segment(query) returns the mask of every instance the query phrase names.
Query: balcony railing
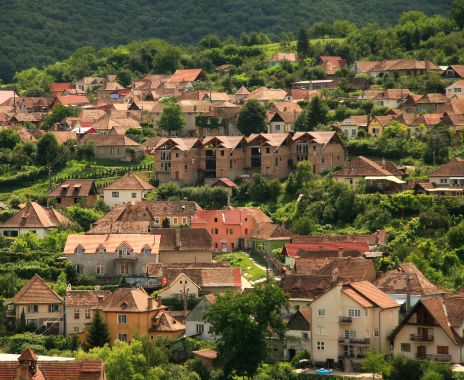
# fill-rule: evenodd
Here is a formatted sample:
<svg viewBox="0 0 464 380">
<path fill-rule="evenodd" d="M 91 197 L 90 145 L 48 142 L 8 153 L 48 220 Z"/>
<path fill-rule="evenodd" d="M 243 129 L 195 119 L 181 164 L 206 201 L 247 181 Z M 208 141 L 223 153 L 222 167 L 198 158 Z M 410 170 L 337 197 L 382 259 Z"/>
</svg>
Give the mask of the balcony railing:
<svg viewBox="0 0 464 380">
<path fill-rule="evenodd" d="M 447 362 L 451 361 L 451 355 L 445 354 L 416 354 L 416 358 L 418 359 L 427 360 L 432 360 L 442 362 Z"/>
<path fill-rule="evenodd" d="M 339 337 L 339 342 L 340 344 L 359 345 L 369 345 L 370 343 L 370 338 L 351 338 Z"/>
<path fill-rule="evenodd" d="M 423 336 L 422 334 L 410 334 L 409 339 L 410 341 L 427 342 L 433 342 L 434 340 L 434 336 L 432 335 Z"/>
<path fill-rule="evenodd" d="M 346 316 L 340 316 L 339 319 L 339 323 L 343 324 L 352 323 L 352 317 Z"/>
<path fill-rule="evenodd" d="M 432 317 L 430 318 L 411 318 L 407 323 L 407 324 L 426 325 L 434 325 L 438 326 L 438 324 Z"/>
</svg>

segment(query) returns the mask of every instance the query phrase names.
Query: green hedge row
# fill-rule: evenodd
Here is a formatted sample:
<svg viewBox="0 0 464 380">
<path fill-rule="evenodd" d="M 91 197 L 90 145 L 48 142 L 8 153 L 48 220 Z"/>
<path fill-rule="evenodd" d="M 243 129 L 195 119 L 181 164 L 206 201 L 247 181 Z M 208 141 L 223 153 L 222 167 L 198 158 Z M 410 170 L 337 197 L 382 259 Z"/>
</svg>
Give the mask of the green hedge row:
<svg viewBox="0 0 464 380">
<path fill-rule="evenodd" d="M 46 280 L 56 281 L 58 277 L 64 269 L 60 269 L 53 267 L 49 267 L 45 268 L 39 267 L 21 267 L 19 268 L 13 268 L 15 269 L 7 268 L 0 268 L 0 275 L 4 275 L 13 271 L 19 278 L 28 280 L 32 278 L 36 273 Z"/>
</svg>

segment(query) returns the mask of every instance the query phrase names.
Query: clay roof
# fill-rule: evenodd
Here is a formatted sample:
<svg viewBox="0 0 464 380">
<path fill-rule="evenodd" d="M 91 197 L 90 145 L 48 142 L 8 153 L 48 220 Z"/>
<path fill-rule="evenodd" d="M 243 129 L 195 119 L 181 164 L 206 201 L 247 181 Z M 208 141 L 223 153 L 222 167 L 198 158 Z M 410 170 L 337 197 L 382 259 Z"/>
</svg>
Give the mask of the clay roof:
<svg viewBox="0 0 464 380">
<path fill-rule="evenodd" d="M 212 359 L 216 359 L 217 357 L 217 352 L 214 350 L 208 349 L 204 349 L 202 350 L 192 351 L 192 353 L 198 356 L 207 358 Z"/>
<path fill-rule="evenodd" d="M 342 292 L 344 293 L 364 307 L 380 307 L 384 309 L 389 308 L 398 308 L 400 305 L 390 297 L 386 294 L 380 290 L 368 281 L 358 281 L 343 285 Z"/>
<path fill-rule="evenodd" d="M 233 150 L 242 143 L 244 145 L 248 142 L 244 136 L 209 136 L 204 138 L 202 142 L 202 147 L 206 147 L 211 144 L 217 143 L 216 148 L 224 148 L 228 149 Z"/>
<path fill-rule="evenodd" d="M 247 99 L 251 99 L 251 98 L 263 101 L 276 100 L 282 101 L 284 100 L 286 96 L 286 92 L 285 90 L 277 89 L 267 89 L 266 87 L 262 87 L 250 93 L 247 97 Z"/>
<path fill-rule="evenodd" d="M 109 221 L 104 221 L 94 226 L 85 233 L 88 234 L 103 234 L 107 233 L 130 234 L 146 234 L 150 233 L 151 229 L 151 221 L 117 221 L 113 222 Z"/>
<path fill-rule="evenodd" d="M 210 294 L 203 296 L 212 304 L 214 304 L 216 302 L 217 296 L 214 294 Z"/>
<path fill-rule="evenodd" d="M 26 206 L 0 226 L 1 227 L 14 227 L 37 228 L 56 228 L 61 223 L 69 223 L 71 222 L 54 208 L 45 208 L 34 202 L 28 202 Z"/>
<path fill-rule="evenodd" d="M 325 266 L 320 270 L 316 272 L 316 274 L 323 275 L 330 275 L 334 270 L 338 270 L 338 272 L 341 277 L 350 278 L 354 281 L 362 281 L 366 280 L 370 272 L 376 272 L 374 264 L 372 260 L 347 257 L 348 258 L 336 258 Z"/>
<path fill-rule="evenodd" d="M 23 142 L 30 142 L 28 141 L 36 142 L 38 141 L 36 137 L 31 134 L 28 130 L 22 129 L 24 130 L 16 130 L 16 131 L 20 137 Z"/>
<path fill-rule="evenodd" d="M 18 113 L 14 114 L 11 118 L 12 121 L 25 122 L 25 121 L 38 122 L 43 120 L 45 115 L 44 113 L 40 112 L 32 112 L 28 113 Z"/>
<path fill-rule="evenodd" d="M 66 295 L 65 302 L 66 306 L 96 306 L 110 295 L 112 294 L 109 290 L 67 290 Z"/>
<path fill-rule="evenodd" d="M 231 225 L 238 225 L 242 224 L 245 218 L 249 215 L 249 211 L 229 210 L 198 210 L 195 214 L 191 221 L 192 225 L 195 224 L 208 224 L 211 218 L 216 217 L 224 221 L 224 224 Z"/>
<path fill-rule="evenodd" d="M 439 121 L 442 123 L 449 126 L 460 127 L 464 126 L 464 115 L 446 115 Z"/>
<path fill-rule="evenodd" d="M 165 312 L 159 312 L 153 319 L 155 324 L 150 327 L 149 332 L 173 332 L 178 331 L 185 330 L 185 325 L 180 322 Z"/>
<path fill-rule="evenodd" d="M 205 90 L 189 90 L 191 91 L 187 91 L 177 98 L 177 101 L 184 100 L 202 100 L 207 96 L 209 92 Z"/>
<path fill-rule="evenodd" d="M 212 251 L 212 237 L 206 228 L 157 228 L 151 232 L 159 236 L 160 236 L 160 251 L 172 251 L 176 250 L 181 251 Z M 176 239 L 176 230 L 178 230 L 180 234 L 180 246 L 177 248 Z"/>
<path fill-rule="evenodd" d="M 402 99 L 406 99 L 407 96 L 411 94 L 411 92 L 407 89 L 389 89 L 382 91 L 376 95 L 373 99 L 375 100 L 390 99 L 398 99 L 398 100 Z"/>
<path fill-rule="evenodd" d="M 65 96 L 56 96 L 54 101 L 52 102 L 59 103 L 60 103 L 64 105 L 68 105 L 68 104 L 72 105 L 76 105 L 80 104 L 89 103 L 89 101 L 86 96 L 82 95 L 69 95 Z"/>
<path fill-rule="evenodd" d="M 438 93 L 431 93 L 425 95 L 418 100 L 417 99 L 417 104 L 428 103 L 426 104 L 445 103 L 448 99 L 445 95 Z"/>
<path fill-rule="evenodd" d="M 225 261 L 226 262 L 209 261 L 211 262 L 178 263 L 159 263 L 149 264 L 147 272 L 149 277 L 170 277 L 172 281 L 177 275 L 183 273 L 187 269 L 217 268 L 230 267 L 230 263 Z M 175 271 L 175 273 L 168 276 L 169 271 Z"/>
<path fill-rule="evenodd" d="M 382 161 L 376 161 L 375 163 L 381 167 L 382 168 L 386 170 L 394 176 L 400 177 L 404 175 L 406 174 L 402 171 L 400 169 L 396 164 L 390 161 L 385 161 L 384 165 Z"/>
<path fill-rule="evenodd" d="M 449 115 L 464 114 L 464 99 L 457 99 L 452 98 L 454 99 L 450 99 L 440 107 L 432 112 L 434 114 L 438 114 L 442 115 L 442 114 L 446 113 Z"/>
<path fill-rule="evenodd" d="M 406 294 L 408 285 L 407 284 L 409 279 L 410 292 L 414 295 L 419 295 L 423 296 L 428 295 L 444 294 L 444 291 L 429 281 L 417 268 L 413 263 L 405 263 L 399 265 L 396 269 L 386 272 L 379 278 L 373 282 L 374 285 L 385 293 L 390 294 Z"/>
<path fill-rule="evenodd" d="M 307 259 L 311 259 L 314 260 L 319 259 L 336 258 L 340 257 L 344 258 L 348 257 L 357 258 L 361 258 L 361 252 L 358 250 L 309 250 L 304 248 L 300 248 L 297 252 L 295 258 L 296 262 Z"/>
<path fill-rule="evenodd" d="M 148 216 L 150 220 L 153 218 L 152 214 L 150 210 L 146 205 L 140 204 L 136 205 L 132 202 L 128 202 L 127 204 L 121 205 L 117 205 L 103 216 L 103 217 L 96 221 L 95 224 L 100 224 L 106 222 L 139 222 L 143 220 L 142 218 Z"/>
<path fill-rule="evenodd" d="M 207 101 L 199 100 L 181 100 L 178 104 L 180 105 L 183 113 L 203 113 L 211 111 L 213 107 L 212 103 Z M 166 105 L 161 103 L 153 106 L 150 112 L 153 113 L 161 113 Z"/>
<path fill-rule="evenodd" d="M 294 62 L 298 61 L 298 57 L 296 54 L 292 53 L 287 53 L 277 52 L 267 61 L 270 62 L 279 62 L 283 60 L 288 60 L 286 61 Z"/>
<path fill-rule="evenodd" d="M 47 285 L 45 281 L 36 273 L 29 282 L 14 296 L 12 300 L 14 304 L 57 304 L 62 303 L 63 299 L 51 288 Z"/>
<path fill-rule="evenodd" d="M 99 84 L 103 82 L 104 82 L 104 78 L 96 77 L 84 77 L 75 84 L 79 84 Z"/>
<path fill-rule="evenodd" d="M 423 124 L 426 126 L 432 126 L 437 124 L 441 122 L 443 115 L 441 114 L 424 114 L 416 118 L 408 125 L 413 126 L 420 126 L 418 125 Z"/>
<path fill-rule="evenodd" d="M 370 251 L 367 242 L 358 242 L 339 241 L 335 242 L 328 242 L 306 243 L 289 243 L 285 244 L 284 249 L 286 256 L 292 257 L 295 256 L 299 249 L 301 248 L 305 249 L 309 251 L 318 251 L 316 250 L 325 251 L 338 251 L 340 247 L 344 249 L 342 250 L 352 251 L 356 250 L 362 253 Z M 294 237 L 292 241 L 296 239 L 302 237 Z"/>
<path fill-rule="evenodd" d="M 397 117 L 396 116 L 395 121 L 409 126 L 415 122 L 419 116 L 416 112 L 412 113 L 410 113 L 400 112 L 403 110 L 401 110 Z"/>
<path fill-rule="evenodd" d="M 464 159 L 463 159 L 459 157 L 455 157 L 447 163 L 429 175 L 429 177 L 438 177 L 459 176 L 463 176 L 464 174 Z"/>
<path fill-rule="evenodd" d="M 102 146 L 129 147 L 137 147 L 141 145 L 139 144 L 128 137 L 124 135 L 110 135 L 90 134 L 86 134 L 83 140 L 82 138 L 79 144 L 83 145 L 86 139 L 95 143 L 98 147 Z"/>
<path fill-rule="evenodd" d="M 102 86 L 98 88 L 98 91 L 115 91 L 121 89 L 125 89 L 124 86 L 123 86 L 116 82 L 107 82 Z"/>
<path fill-rule="evenodd" d="M 147 148 L 149 147 L 153 147 L 154 148 L 161 141 L 162 137 L 156 136 L 154 137 L 153 137 L 144 142 L 142 145 L 143 146 Z"/>
<path fill-rule="evenodd" d="M 438 66 L 434 65 L 431 61 L 420 61 L 413 59 L 400 59 L 398 60 L 385 60 L 379 63 L 370 69 L 370 71 L 374 71 L 397 70 L 426 70 L 424 69 L 431 70 L 440 70 Z"/>
<path fill-rule="evenodd" d="M 250 94 L 250 93 L 243 84 L 236 92 L 235 95 L 246 95 Z"/>
<path fill-rule="evenodd" d="M 182 70 L 177 70 L 172 77 L 169 82 L 174 83 L 182 82 L 184 81 L 193 82 L 197 80 L 199 76 L 203 77 L 207 77 L 206 76 L 202 69 L 180 69 Z"/>
<path fill-rule="evenodd" d="M 237 207 L 236 209 L 240 211 L 248 211 L 257 223 L 273 223 L 272 219 L 267 216 L 261 209 L 260 207 Z"/>
<path fill-rule="evenodd" d="M 159 142 L 155 147 L 154 150 L 157 150 L 165 146 L 171 146 L 170 150 L 177 150 L 182 151 L 186 154 L 191 148 L 201 146 L 201 140 L 197 138 L 191 138 L 187 137 L 181 138 L 176 138 L 172 137 L 170 138 L 162 138 Z"/>
<path fill-rule="evenodd" d="M 368 115 L 352 115 L 354 116 L 350 116 L 348 119 L 353 121 L 357 126 L 367 126 L 369 118 Z"/>
<path fill-rule="evenodd" d="M 105 252 L 114 253 L 120 245 L 124 243 L 130 247 L 135 254 L 141 254 L 144 247 L 150 248 L 150 254 L 154 255 L 159 253 L 160 236 L 154 235 L 132 234 L 112 234 L 90 235 L 73 235 L 69 234 L 64 250 L 64 254 L 75 254 L 79 245 L 84 249 L 84 254 L 88 253 L 92 254 L 96 253 L 98 248 L 102 245 L 105 249 Z"/>
<path fill-rule="evenodd" d="M 335 174 L 335 176 L 390 176 L 393 174 L 388 171 L 384 169 L 379 165 L 372 161 L 362 156 L 359 156 L 349 164 Z"/>
<path fill-rule="evenodd" d="M 222 178 L 218 180 L 213 184 L 212 183 L 211 187 L 228 187 L 226 188 L 236 187 L 237 185 L 229 179 L 227 178 Z"/>
<path fill-rule="evenodd" d="M 77 197 L 82 196 L 86 197 L 90 195 L 96 195 L 97 191 L 93 179 L 67 179 L 46 195 L 48 196 L 59 197 Z"/>
<path fill-rule="evenodd" d="M 21 356 L 18 359 L 18 361 L 37 361 L 38 359 L 37 355 L 36 355 L 28 346 Z"/>
<path fill-rule="evenodd" d="M 157 302 L 148 295 L 142 287 L 137 288 L 118 288 L 109 296 L 95 308 L 105 311 L 144 312 L 155 310 L 164 310 L 165 306 L 158 306 Z"/>
<path fill-rule="evenodd" d="M 51 86 L 51 91 L 60 91 L 62 92 L 67 89 L 71 89 L 75 87 L 71 84 L 73 83 L 52 83 Z"/>
<path fill-rule="evenodd" d="M 279 287 L 286 292 L 290 294 L 291 298 L 303 298 L 312 300 L 317 298 L 340 283 L 347 282 L 350 280 L 339 277 L 334 283 L 332 275 L 326 276 L 311 274 L 288 274 L 279 283 Z"/>
<path fill-rule="evenodd" d="M 151 190 L 155 189 L 153 186 L 136 175 L 131 172 L 127 172 L 120 178 L 114 182 L 102 189 L 105 190 Z"/>
<path fill-rule="evenodd" d="M 287 240 L 296 234 L 292 232 L 287 231 L 280 226 L 272 223 L 264 223 L 260 225 L 253 236 L 254 238 L 266 240 Z"/>
<path fill-rule="evenodd" d="M 151 212 L 153 216 L 162 215 L 169 215 L 180 216 L 182 215 L 193 216 L 197 211 L 202 209 L 196 202 L 192 201 L 158 201 L 154 202 L 146 201 L 132 201 L 131 203 L 134 205 L 140 206 L 139 205 L 148 207 Z"/>
<path fill-rule="evenodd" d="M 447 68 L 453 70 L 457 73 L 459 77 L 463 78 L 464 76 L 464 65 L 451 65 Z M 445 75 L 446 73 L 446 69 L 444 74 Z"/>
<path fill-rule="evenodd" d="M 11 99 L 11 104 L 13 104 L 14 97 L 18 105 L 21 100 L 18 94 L 14 91 L 8 90 L 2 90 L 4 89 L 0 90 L 0 104 L 2 104 L 3 106 L 3 103 Z M 10 104 L 6 104 L 4 105 L 9 105 Z"/>
<path fill-rule="evenodd" d="M 355 61 L 356 65 L 365 73 L 369 72 L 372 68 L 376 66 L 379 62 L 363 61 Z"/>
</svg>

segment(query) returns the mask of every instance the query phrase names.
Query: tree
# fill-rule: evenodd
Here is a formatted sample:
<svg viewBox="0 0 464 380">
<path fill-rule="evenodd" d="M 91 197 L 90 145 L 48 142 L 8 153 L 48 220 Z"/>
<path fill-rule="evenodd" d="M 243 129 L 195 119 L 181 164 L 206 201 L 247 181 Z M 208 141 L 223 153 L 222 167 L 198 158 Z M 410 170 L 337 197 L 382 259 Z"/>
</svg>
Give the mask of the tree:
<svg viewBox="0 0 464 380">
<path fill-rule="evenodd" d="M 49 75 L 44 71 L 39 70 L 35 67 L 16 73 L 13 79 L 16 85 L 17 90 L 18 90 L 22 96 L 37 97 L 45 96 L 50 94 L 51 87 L 51 83 L 53 83 L 53 77 Z"/>
<path fill-rule="evenodd" d="M 310 56 L 310 45 L 308 37 L 306 30 L 302 27 L 301 26 L 299 33 L 297 43 L 297 51 L 299 58 L 303 60 Z"/>
<path fill-rule="evenodd" d="M 125 135 L 134 141 L 135 141 L 140 144 L 143 143 L 144 136 L 144 132 L 142 129 L 134 127 L 131 127 L 126 130 Z M 154 132 L 152 128 L 151 130 Z"/>
<path fill-rule="evenodd" d="M 226 290 L 225 295 L 218 295 L 215 303 L 203 315 L 204 321 L 212 324 L 211 330 L 214 335 L 223 337 L 218 341 L 217 350 L 220 358 L 225 359 L 224 373 L 227 377 L 231 375 L 253 377 L 256 373 L 260 365 L 266 358 L 270 350 L 265 339 L 271 337 L 273 332 L 283 341 L 286 329 L 286 324 L 279 316 L 282 308 L 287 306 L 289 296 L 279 288 L 274 280 L 269 280 L 256 286 L 253 293 L 246 294 L 238 293 L 234 294 L 231 290 Z"/>
<path fill-rule="evenodd" d="M 367 355 L 363 362 L 362 361 L 362 366 L 364 371 L 371 372 L 373 380 L 375 380 L 375 375 L 384 372 L 388 370 L 388 366 L 386 366 L 384 356 L 378 352 L 376 348 L 367 350 Z"/>
<path fill-rule="evenodd" d="M 181 105 L 176 103 L 171 103 L 173 104 L 168 104 L 164 105 L 163 110 L 158 121 L 158 125 L 162 130 L 168 131 L 169 135 L 174 131 L 180 131 L 187 123 L 182 113 L 182 109 Z"/>
<path fill-rule="evenodd" d="M 17 144 L 21 143 L 21 139 L 18 133 L 14 131 L 14 130 L 10 128 L 5 128 L 7 129 L 2 129 L 0 132 L 0 149 L 13 149 Z"/>
<path fill-rule="evenodd" d="M 19 206 L 22 202 L 21 198 L 20 198 L 16 195 L 12 195 L 9 201 L 9 205 L 12 209 L 19 210 L 20 208 Z"/>
<path fill-rule="evenodd" d="M 338 20 L 333 22 L 333 33 L 337 36 L 342 38 L 346 37 L 351 33 L 357 30 L 356 25 L 353 23 L 349 21 L 345 20 L 341 21 L 342 20 Z"/>
<path fill-rule="evenodd" d="M 50 132 L 48 132 L 43 135 L 39 138 L 37 145 L 37 163 L 44 166 L 50 163 L 58 156 L 59 152 L 59 145 L 57 140 L 54 134 Z"/>
<path fill-rule="evenodd" d="M 307 118 L 307 112 L 304 110 L 298 114 L 294 121 L 294 123 L 293 130 L 296 132 L 308 131 Z"/>
<path fill-rule="evenodd" d="M 313 172 L 313 166 L 310 161 L 304 160 L 297 164 L 297 170 L 295 176 L 295 184 L 298 190 L 299 189 L 305 184 L 305 183 L 310 181 L 313 180 L 316 175 Z"/>
<path fill-rule="evenodd" d="M 301 235 L 309 235 L 317 229 L 316 222 L 309 217 L 307 216 L 303 217 L 301 217 L 294 221 L 292 230 L 294 231 Z"/>
<path fill-rule="evenodd" d="M 162 224 L 162 228 L 170 228 L 170 221 L 167 217 L 163 219 Z"/>
<path fill-rule="evenodd" d="M 25 332 L 27 326 L 26 323 L 25 312 L 24 307 L 23 307 L 20 318 L 20 330 L 22 333 Z"/>
<path fill-rule="evenodd" d="M 217 35 L 208 35 L 202 39 L 199 43 L 200 46 L 206 49 L 219 48 L 222 46 L 220 39 Z"/>
<path fill-rule="evenodd" d="M 48 129 L 56 123 L 60 123 L 63 120 L 68 117 L 78 117 L 80 113 L 78 109 L 70 105 L 64 105 L 57 103 L 53 109 L 52 113 L 45 116 L 44 121 L 41 127 L 46 130 Z"/>
<path fill-rule="evenodd" d="M 464 27 L 464 0 L 454 0 L 452 6 L 451 15 L 451 19 L 453 19 L 461 29 Z"/>
<path fill-rule="evenodd" d="M 89 327 L 88 327 L 86 336 L 86 340 L 88 344 L 91 348 L 96 347 L 102 347 L 110 341 L 108 329 L 107 325 L 103 320 L 99 309 L 97 308 L 94 313 L 92 320 Z"/>
<path fill-rule="evenodd" d="M 250 99 L 245 102 L 240 111 L 237 117 L 236 127 L 242 135 L 248 136 L 254 133 L 263 133 L 267 131 L 266 118 L 266 109 L 260 104 L 258 100 L 254 99 Z"/>
<path fill-rule="evenodd" d="M 410 127 L 397 121 L 398 120 L 392 120 L 389 125 L 385 128 L 384 133 L 387 137 L 399 137 L 403 138 L 409 135 L 411 131 Z"/>
<path fill-rule="evenodd" d="M 460 248 L 464 246 L 464 222 L 461 222 L 461 223 L 454 227 L 449 230 L 447 234 L 448 241 L 448 245 L 453 249 Z"/>
<path fill-rule="evenodd" d="M 314 95 L 310 103 L 307 115 L 307 125 L 308 131 L 313 131 L 319 123 L 324 125 L 327 124 L 329 120 L 328 113 L 328 107 L 318 95 Z"/>
<path fill-rule="evenodd" d="M 88 167 L 92 166 L 91 165 L 91 158 L 94 158 L 96 155 L 96 145 L 94 141 L 90 141 L 87 139 L 84 140 L 84 145 L 79 146 L 78 153 L 79 160 L 80 159 L 87 159 L 88 161 Z"/>
</svg>

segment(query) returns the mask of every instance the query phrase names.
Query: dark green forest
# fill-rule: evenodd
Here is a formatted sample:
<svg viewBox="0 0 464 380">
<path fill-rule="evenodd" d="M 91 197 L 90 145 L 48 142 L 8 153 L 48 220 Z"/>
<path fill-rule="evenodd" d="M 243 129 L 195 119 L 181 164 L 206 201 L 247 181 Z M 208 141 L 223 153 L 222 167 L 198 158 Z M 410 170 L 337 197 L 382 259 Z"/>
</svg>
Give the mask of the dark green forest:
<svg viewBox="0 0 464 380">
<path fill-rule="evenodd" d="M 97 49 L 156 38 L 163 39 L 172 44 L 185 46 L 197 44 L 200 39 L 209 34 L 214 34 L 225 40 L 229 34 L 238 39 L 242 31 L 266 33 L 273 42 L 278 42 L 283 31 L 297 33 L 299 26 L 309 27 L 313 24 L 321 21 L 331 23 L 336 20 L 348 20 L 360 27 L 376 22 L 382 27 L 394 26 L 402 12 L 413 10 L 421 11 L 428 15 L 440 14 L 447 17 L 451 9 L 452 0 L 411 0 L 407 3 L 399 0 L 390 0 L 386 3 L 380 0 L 363 1 L 343 0 L 298 0 L 288 1 L 266 0 L 240 0 L 236 1 L 186 0 L 169 1 L 149 0 L 80 0 L 45 0 L 38 2 L 23 0 L 0 0 L 0 78 L 5 83 L 10 83 L 15 73 L 31 67 L 41 68 L 67 58 L 80 47 L 91 46 Z"/>
</svg>

